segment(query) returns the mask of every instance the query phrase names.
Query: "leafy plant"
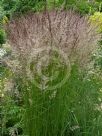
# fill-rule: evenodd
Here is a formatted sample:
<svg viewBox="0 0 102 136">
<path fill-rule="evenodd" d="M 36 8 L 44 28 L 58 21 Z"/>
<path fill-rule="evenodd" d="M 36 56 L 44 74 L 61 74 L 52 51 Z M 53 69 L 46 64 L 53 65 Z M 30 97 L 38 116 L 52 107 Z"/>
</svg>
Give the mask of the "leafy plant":
<svg viewBox="0 0 102 136">
<path fill-rule="evenodd" d="M 6 35 L 4 30 L 2 29 L 0 29 L 0 45 L 1 45 L 6 42 Z"/>
<path fill-rule="evenodd" d="M 101 25 L 102 19 L 102 13 L 100 12 L 95 12 L 94 15 L 90 16 L 90 20 L 95 24 L 98 26 L 99 26 L 99 31 L 102 32 L 102 23 Z"/>
<path fill-rule="evenodd" d="M 0 112 L 1 123 L 0 134 L 2 136 L 15 135 L 13 134 L 17 135 L 22 134 L 22 124 L 20 123 L 22 116 L 22 107 L 21 107 L 17 105 L 15 100 L 12 100 L 14 99 L 7 96 L 9 95 L 5 94 L 3 98 L 2 96 L 0 107 L 1 111 Z"/>
</svg>

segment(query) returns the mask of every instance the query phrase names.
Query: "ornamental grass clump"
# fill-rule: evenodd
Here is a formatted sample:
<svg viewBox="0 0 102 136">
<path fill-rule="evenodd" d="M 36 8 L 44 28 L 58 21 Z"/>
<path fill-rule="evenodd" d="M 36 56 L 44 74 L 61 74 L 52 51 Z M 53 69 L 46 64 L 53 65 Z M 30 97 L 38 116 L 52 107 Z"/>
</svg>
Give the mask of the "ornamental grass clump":
<svg viewBox="0 0 102 136">
<path fill-rule="evenodd" d="M 100 135 L 102 130 L 101 119 L 100 117 L 102 116 L 101 112 L 97 110 L 96 105 L 99 105 L 98 96 L 99 98 L 99 90 L 101 86 L 96 78 L 89 78 L 86 71 L 82 72 L 81 70 L 86 69 L 90 62 L 92 53 L 96 50 L 97 46 L 97 42 L 100 38 L 100 36 L 97 32 L 97 26 L 93 26 L 90 21 L 86 17 L 82 17 L 72 11 L 48 11 L 40 13 L 29 13 L 26 15 L 16 18 L 10 22 L 5 28 L 8 34 L 8 43 L 12 46 L 13 56 L 18 56 L 14 58 L 18 62 L 14 71 L 13 63 L 9 63 L 11 70 L 13 66 L 13 72 L 16 78 L 20 78 L 19 82 L 20 90 L 23 96 L 24 106 L 24 115 L 23 119 L 24 123 L 24 135 L 31 136 L 71 136 L 69 135 L 81 136 Z"/>
</svg>

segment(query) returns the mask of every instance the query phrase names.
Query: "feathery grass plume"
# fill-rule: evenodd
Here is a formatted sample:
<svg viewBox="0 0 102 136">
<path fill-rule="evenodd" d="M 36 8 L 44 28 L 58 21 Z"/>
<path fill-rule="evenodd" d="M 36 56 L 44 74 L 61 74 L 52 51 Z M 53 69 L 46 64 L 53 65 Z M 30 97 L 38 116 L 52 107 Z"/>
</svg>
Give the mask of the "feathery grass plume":
<svg viewBox="0 0 102 136">
<path fill-rule="evenodd" d="M 87 17 L 81 17 L 77 14 L 72 11 L 49 11 L 51 12 L 45 11 L 47 12 L 39 13 L 28 13 L 28 15 L 23 16 L 16 18 L 9 23 L 6 27 L 6 29 L 8 33 L 8 39 L 13 49 L 15 49 L 21 56 L 22 57 L 27 58 L 34 47 L 35 48 L 40 48 L 47 47 L 51 45 L 61 49 L 62 50 L 69 56 L 67 57 L 73 58 L 81 63 L 86 65 L 90 58 L 92 52 L 96 49 L 97 41 L 98 41 L 100 37 L 96 30 L 96 26 L 93 26 Z"/>
</svg>

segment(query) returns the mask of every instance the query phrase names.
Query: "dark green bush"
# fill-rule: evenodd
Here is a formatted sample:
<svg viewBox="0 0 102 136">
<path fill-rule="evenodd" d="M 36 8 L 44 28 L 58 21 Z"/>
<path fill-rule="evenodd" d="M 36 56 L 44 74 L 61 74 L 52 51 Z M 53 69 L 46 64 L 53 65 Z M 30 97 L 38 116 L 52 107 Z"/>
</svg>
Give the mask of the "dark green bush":
<svg viewBox="0 0 102 136">
<path fill-rule="evenodd" d="M 0 45 L 4 44 L 6 41 L 6 35 L 4 30 L 2 28 L 0 31 Z"/>
</svg>

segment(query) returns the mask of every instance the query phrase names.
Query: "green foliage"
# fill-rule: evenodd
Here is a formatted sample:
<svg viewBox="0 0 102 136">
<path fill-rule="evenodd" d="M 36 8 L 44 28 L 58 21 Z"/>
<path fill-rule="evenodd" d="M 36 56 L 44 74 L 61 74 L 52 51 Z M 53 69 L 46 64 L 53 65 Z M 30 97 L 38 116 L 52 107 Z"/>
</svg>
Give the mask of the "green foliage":
<svg viewBox="0 0 102 136">
<path fill-rule="evenodd" d="M 4 44 L 6 41 L 6 35 L 4 30 L 2 29 L 0 29 L 0 45 Z"/>
<path fill-rule="evenodd" d="M 99 42 L 99 46 L 98 53 L 96 54 L 94 54 L 94 59 L 95 61 L 94 66 L 97 72 L 102 73 L 102 41 Z M 101 77 L 101 74 L 100 75 Z"/>
<path fill-rule="evenodd" d="M 25 109 L 26 109 L 25 113 L 24 124 L 25 124 L 24 129 L 24 133 L 25 135 L 36 136 L 67 136 L 69 135 L 80 136 L 101 135 L 102 125 L 102 119 L 101 121 L 102 116 L 101 107 L 102 93 L 101 91 L 102 87 L 101 80 L 100 80 L 94 76 L 88 76 L 87 73 L 80 72 L 78 67 L 73 65 L 70 78 L 67 81 L 62 87 L 52 91 L 48 91 L 44 90 L 43 92 L 36 87 L 35 85 L 28 82 L 26 87 L 22 82 L 23 86 L 21 88 L 23 89 L 22 92 L 25 92 L 24 98 L 25 102 Z"/>
<path fill-rule="evenodd" d="M 11 89 L 10 90 L 8 85 L 7 87 L 7 83 L 9 79 L 10 80 L 12 75 L 11 71 L 4 65 L 0 65 L 0 136 L 5 136 L 22 134 L 22 122 L 21 122 L 23 110 L 23 104 L 21 107 L 20 102 L 18 95 L 17 94 L 16 95 L 17 91 L 15 91 Z"/>
<path fill-rule="evenodd" d="M 79 0 L 81 1 L 73 0 L 67 0 L 69 1 L 65 0 L 66 1 L 60 0 L 47 0 L 49 1 L 43 0 L 3 0 L 2 3 L 3 8 L 6 13 L 6 14 L 8 17 L 15 13 L 16 13 L 20 14 L 25 13 L 29 11 L 41 11 L 45 9 L 45 7 L 46 5 L 48 9 L 53 9 L 55 6 L 55 8 L 59 8 L 64 7 L 62 8 L 70 9 L 70 8 L 75 10 L 81 13 L 82 14 L 86 14 L 90 12 L 93 13 L 95 11 L 97 11 L 100 5 L 100 3 L 98 2 L 93 2 L 95 3 L 88 2 L 85 0 Z"/>
<path fill-rule="evenodd" d="M 19 0 L 3 0 L 2 3 L 2 5 L 6 15 L 7 15 L 9 18 L 11 14 L 12 15 L 16 9 L 17 7 L 17 3 L 18 5 Z"/>
<path fill-rule="evenodd" d="M 21 107 L 17 105 L 15 100 L 13 98 L 9 97 L 6 95 L 3 96 L 5 97 L 2 97 L 0 105 L 0 114 L 1 122 L 0 127 L 1 125 L 0 131 L 0 135 L 2 136 L 6 136 L 16 134 L 14 135 L 22 134 L 22 127 L 20 121 L 22 117 L 22 107 Z"/>
<path fill-rule="evenodd" d="M 96 66 L 94 67 L 102 71 L 102 39 L 99 43 L 98 49 L 98 53 L 94 55 L 95 63 L 94 65 Z M 90 20 L 91 20 L 93 24 L 97 25 L 99 27 L 99 31 L 102 35 L 102 13 L 100 12 L 95 12 L 91 17 L 90 15 Z"/>
<path fill-rule="evenodd" d="M 92 23 L 98 26 L 99 26 L 99 32 L 102 32 L 102 13 L 100 12 L 96 12 L 91 16 L 90 17 L 90 21 L 91 19 Z"/>
</svg>

